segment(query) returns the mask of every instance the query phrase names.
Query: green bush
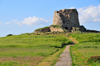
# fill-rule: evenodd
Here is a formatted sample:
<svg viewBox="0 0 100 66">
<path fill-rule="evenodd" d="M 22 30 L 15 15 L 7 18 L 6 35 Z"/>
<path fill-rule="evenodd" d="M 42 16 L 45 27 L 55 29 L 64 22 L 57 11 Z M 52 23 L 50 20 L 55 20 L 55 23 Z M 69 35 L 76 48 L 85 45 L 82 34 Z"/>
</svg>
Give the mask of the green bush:
<svg viewBox="0 0 100 66">
<path fill-rule="evenodd" d="M 12 36 L 12 34 L 8 34 L 7 36 Z"/>
</svg>

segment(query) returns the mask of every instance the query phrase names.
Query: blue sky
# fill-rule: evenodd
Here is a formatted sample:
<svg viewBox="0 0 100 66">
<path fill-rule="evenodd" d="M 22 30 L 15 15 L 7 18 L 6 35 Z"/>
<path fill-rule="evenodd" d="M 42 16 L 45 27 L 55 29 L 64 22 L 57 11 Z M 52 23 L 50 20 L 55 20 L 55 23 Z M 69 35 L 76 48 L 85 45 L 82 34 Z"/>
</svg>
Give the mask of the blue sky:
<svg viewBox="0 0 100 66">
<path fill-rule="evenodd" d="M 80 24 L 85 26 L 88 29 L 99 30 L 100 32 L 100 0 L 0 0 L 0 37 L 7 36 L 5 35 L 12 34 L 17 35 L 23 33 L 32 33 L 35 29 L 40 28 L 42 27 L 51 25 L 52 23 L 54 11 L 63 9 L 76 8 L 78 10 L 79 14 L 79 18 Z"/>
</svg>

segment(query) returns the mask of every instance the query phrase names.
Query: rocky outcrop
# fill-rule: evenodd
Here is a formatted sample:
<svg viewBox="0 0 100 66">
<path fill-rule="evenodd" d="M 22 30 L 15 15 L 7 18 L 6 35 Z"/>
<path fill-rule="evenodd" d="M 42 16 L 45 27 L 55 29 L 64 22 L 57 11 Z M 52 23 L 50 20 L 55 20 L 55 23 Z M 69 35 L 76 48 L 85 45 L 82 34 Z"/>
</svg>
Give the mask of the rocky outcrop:
<svg viewBox="0 0 100 66">
<path fill-rule="evenodd" d="M 87 29 L 83 26 L 80 26 L 79 30 L 82 32 L 85 32 L 86 30 Z"/>
<path fill-rule="evenodd" d="M 71 31 L 72 27 L 79 27 L 80 26 L 78 18 L 78 13 L 76 9 L 61 9 L 63 10 L 55 11 L 54 14 L 53 21 L 53 25 L 59 25 L 68 30 Z"/>
<path fill-rule="evenodd" d="M 41 28 L 35 30 L 34 33 L 40 33 L 43 32 L 41 33 L 50 32 L 64 32 L 62 28 L 60 27 L 55 27 L 51 25 L 52 26 Z"/>
<path fill-rule="evenodd" d="M 59 28 L 51 26 L 50 28 L 51 32 L 64 32 L 62 28 Z"/>
<path fill-rule="evenodd" d="M 34 33 L 39 33 L 44 32 L 42 33 L 49 32 L 50 32 L 50 28 L 48 27 L 43 27 L 45 28 L 41 28 L 34 31 Z"/>
</svg>

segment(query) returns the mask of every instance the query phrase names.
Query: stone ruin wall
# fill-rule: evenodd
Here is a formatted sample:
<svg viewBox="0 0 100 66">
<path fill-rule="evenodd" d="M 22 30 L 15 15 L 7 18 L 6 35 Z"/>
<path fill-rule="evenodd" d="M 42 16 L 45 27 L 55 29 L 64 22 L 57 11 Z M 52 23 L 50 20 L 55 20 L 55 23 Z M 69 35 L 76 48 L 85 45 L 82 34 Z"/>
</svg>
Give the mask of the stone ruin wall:
<svg viewBox="0 0 100 66">
<path fill-rule="evenodd" d="M 61 9 L 63 10 L 55 11 L 54 14 L 53 21 L 53 25 L 59 25 L 68 30 L 71 30 L 73 26 L 74 27 L 79 27 L 80 26 L 78 17 L 78 13 L 76 9 Z"/>
</svg>

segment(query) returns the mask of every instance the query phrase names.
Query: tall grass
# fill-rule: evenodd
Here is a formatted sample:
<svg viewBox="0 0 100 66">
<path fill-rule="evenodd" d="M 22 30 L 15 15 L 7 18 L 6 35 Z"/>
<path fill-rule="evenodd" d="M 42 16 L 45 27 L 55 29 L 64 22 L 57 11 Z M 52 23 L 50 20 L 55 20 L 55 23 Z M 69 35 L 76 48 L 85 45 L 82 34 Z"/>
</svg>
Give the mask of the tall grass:
<svg viewBox="0 0 100 66">
<path fill-rule="evenodd" d="M 90 60 L 88 59 L 91 58 L 92 55 L 93 57 L 96 56 L 96 57 L 100 56 L 100 33 L 80 33 L 76 34 L 72 34 L 72 37 L 77 38 L 75 39 L 81 43 L 75 44 L 75 46 L 71 47 L 70 51 L 71 49 L 71 53 L 73 60 L 73 66 L 75 65 L 79 65 L 80 66 L 80 65 L 85 66 L 100 66 L 100 60 L 99 60 L 95 62 L 89 63 Z"/>
<path fill-rule="evenodd" d="M 76 34 L 72 34 L 72 37 L 76 38 L 77 41 L 82 42 L 100 42 L 100 33 L 74 33 Z"/>
</svg>

